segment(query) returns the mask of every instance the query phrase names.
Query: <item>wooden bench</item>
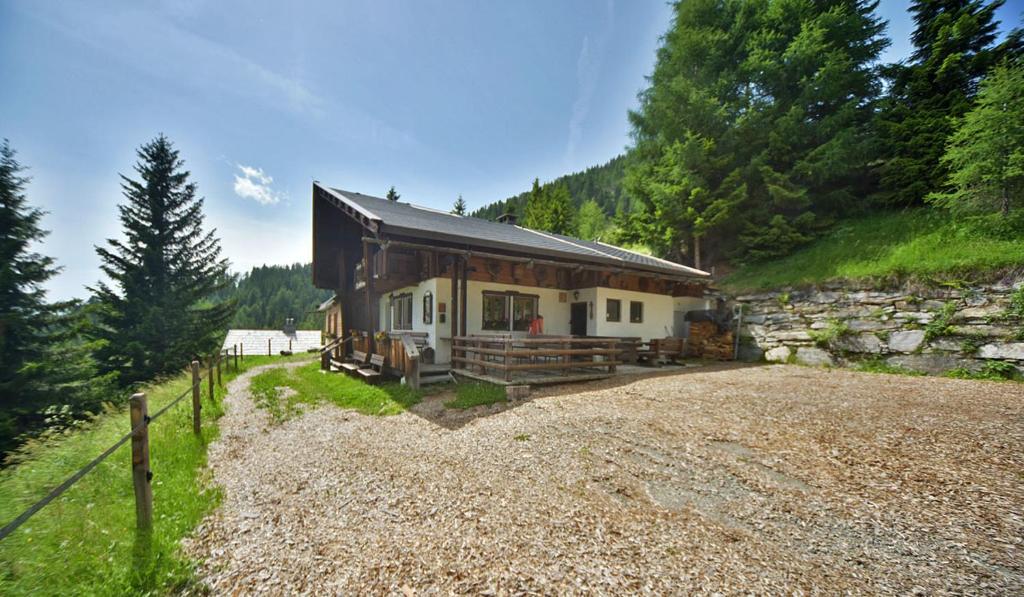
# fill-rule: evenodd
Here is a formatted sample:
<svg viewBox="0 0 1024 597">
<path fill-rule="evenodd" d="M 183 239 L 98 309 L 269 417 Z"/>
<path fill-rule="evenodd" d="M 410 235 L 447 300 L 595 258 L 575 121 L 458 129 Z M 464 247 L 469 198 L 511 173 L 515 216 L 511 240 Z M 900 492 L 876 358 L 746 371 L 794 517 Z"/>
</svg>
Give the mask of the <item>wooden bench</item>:
<svg viewBox="0 0 1024 597">
<path fill-rule="evenodd" d="M 352 354 L 345 362 L 335 363 L 350 374 L 357 371 L 365 365 L 367 360 L 367 353 L 356 350 Z"/>
<path fill-rule="evenodd" d="M 686 355 L 686 341 L 684 338 L 672 337 L 667 337 L 662 339 L 652 339 L 649 344 L 649 349 L 645 350 L 637 350 L 637 356 L 646 358 L 650 361 L 656 363 L 661 360 L 674 361 Z"/>
<path fill-rule="evenodd" d="M 377 379 L 382 375 L 385 359 L 384 355 L 374 354 L 370 357 L 370 362 L 368 367 L 358 368 L 357 373 L 363 377 L 367 381 L 371 381 Z"/>
</svg>

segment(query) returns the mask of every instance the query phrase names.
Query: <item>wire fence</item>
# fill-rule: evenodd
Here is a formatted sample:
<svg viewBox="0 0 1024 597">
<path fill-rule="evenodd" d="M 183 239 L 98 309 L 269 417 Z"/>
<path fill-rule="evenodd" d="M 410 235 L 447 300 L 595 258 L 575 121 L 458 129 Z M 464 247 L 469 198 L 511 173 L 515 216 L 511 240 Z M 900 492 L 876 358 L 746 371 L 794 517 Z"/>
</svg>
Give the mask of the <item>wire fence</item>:
<svg viewBox="0 0 1024 597">
<path fill-rule="evenodd" d="M 127 442 L 132 439 L 132 465 L 136 499 L 137 525 L 141 528 L 149 528 L 152 522 L 152 496 L 149 484 L 153 476 L 149 468 L 148 426 L 191 394 L 193 401 L 193 429 L 196 434 L 201 432 L 200 418 L 201 404 L 201 383 L 205 378 L 208 383 L 210 400 L 214 401 L 214 380 L 222 387 L 222 363 L 227 359 L 227 367 L 232 365 L 235 372 L 239 371 L 239 359 L 243 357 L 237 344 L 231 350 L 224 348 L 207 362 L 207 375 L 202 375 L 199 361 L 192 361 L 190 370 L 192 379 L 191 387 L 165 405 L 152 415 L 147 415 L 145 394 L 139 393 L 132 396 L 130 403 L 130 414 L 132 421 L 130 431 L 120 438 L 116 442 L 53 489 L 44 497 L 33 504 L 10 522 L 0 529 L 0 540 L 4 539 L 26 522 L 35 514 L 59 497 Z"/>
</svg>

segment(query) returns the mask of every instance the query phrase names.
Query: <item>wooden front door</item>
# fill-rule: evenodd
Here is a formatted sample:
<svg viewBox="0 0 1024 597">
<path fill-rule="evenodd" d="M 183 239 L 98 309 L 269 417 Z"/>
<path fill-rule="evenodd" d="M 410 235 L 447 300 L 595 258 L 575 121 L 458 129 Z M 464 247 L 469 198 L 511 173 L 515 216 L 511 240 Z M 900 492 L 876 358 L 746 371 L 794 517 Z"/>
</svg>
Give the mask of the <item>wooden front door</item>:
<svg viewBox="0 0 1024 597">
<path fill-rule="evenodd" d="M 570 320 L 570 333 L 574 336 L 587 336 L 587 302 L 575 302 L 571 303 Z"/>
</svg>

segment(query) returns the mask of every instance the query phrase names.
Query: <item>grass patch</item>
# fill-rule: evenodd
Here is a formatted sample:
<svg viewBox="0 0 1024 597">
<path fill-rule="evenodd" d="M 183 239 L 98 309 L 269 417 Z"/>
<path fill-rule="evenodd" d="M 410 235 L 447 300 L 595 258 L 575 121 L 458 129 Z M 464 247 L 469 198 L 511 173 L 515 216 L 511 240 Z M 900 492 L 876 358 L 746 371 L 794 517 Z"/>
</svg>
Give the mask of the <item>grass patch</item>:
<svg viewBox="0 0 1024 597">
<path fill-rule="evenodd" d="M 959 379 L 985 380 L 994 381 L 1022 381 L 1021 373 L 1012 365 L 1008 363 L 999 361 L 988 361 L 980 370 L 975 371 L 965 368 L 959 368 L 948 371 L 943 375 L 947 377 Z"/>
<path fill-rule="evenodd" d="M 516 441 L 523 442 L 528 441 L 532 438 L 529 434 L 521 433 L 523 434 L 518 434 L 512 438 Z"/>
<path fill-rule="evenodd" d="M 777 260 L 743 266 L 722 281 L 722 285 L 732 291 L 765 289 L 786 286 L 805 286 L 832 280 L 866 280 L 899 277 L 934 281 L 973 277 L 1024 264 L 1024 234 L 1019 230 L 1011 230 L 990 218 L 975 218 L 955 220 L 941 209 L 916 209 L 897 212 L 887 212 L 841 221 L 824 237 L 792 255 Z"/>
<path fill-rule="evenodd" d="M 133 562 L 135 527 L 134 497 L 130 463 L 130 443 L 123 446 L 52 503 L 34 515 L 28 522 L 0 543 L 0 595 L 117 595 L 177 592 L 191 583 L 193 565 L 179 554 L 178 543 L 219 502 L 219 492 L 206 486 L 201 478 L 208 443 L 218 435 L 216 420 L 222 413 L 223 388 L 215 386 L 215 402 L 208 400 L 206 380 L 202 381 L 203 427 L 200 438 L 192 433 L 191 401 L 188 397 L 151 424 L 150 431 L 151 466 L 153 471 L 154 519 L 150 557 L 143 561 Z M 0 471 L 0 520 L 5 524 L 129 431 L 127 404 L 130 392 L 124 391 L 124 396 L 111 400 L 119 406 L 95 418 L 83 428 L 41 441 L 32 441 L 19 451 L 13 464 Z M 144 388 L 151 414 L 190 388 L 189 375 L 183 374 Z M 241 370 L 284 359 L 277 357 L 247 357 L 241 364 Z M 237 374 L 224 370 L 224 385 Z"/>
<path fill-rule="evenodd" d="M 827 323 L 827 327 L 820 330 L 810 330 L 809 334 L 816 345 L 823 348 L 827 348 L 836 341 L 852 333 L 846 321 L 835 319 L 830 319 Z"/>
<path fill-rule="evenodd" d="M 423 394 L 399 383 L 385 383 L 378 385 L 371 385 L 343 374 L 322 373 L 317 362 L 290 370 L 276 369 L 259 374 L 253 378 L 251 388 L 255 403 L 269 412 L 273 420 L 278 423 L 301 413 L 304 405 L 314 405 L 327 402 L 368 415 L 393 415 L 403 412 L 421 400 Z M 290 388 L 293 392 L 285 392 L 281 388 Z"/>
<path fill-rule="evenodd" d="M 499 385 L 481 382 L 458 384 L 455 389 L 456 397 L 445 403 L 445 407 L 457 409 L 467 409 L 477 406 L 497 403 L 507 401 L 505 388 Z"/>
</svg>

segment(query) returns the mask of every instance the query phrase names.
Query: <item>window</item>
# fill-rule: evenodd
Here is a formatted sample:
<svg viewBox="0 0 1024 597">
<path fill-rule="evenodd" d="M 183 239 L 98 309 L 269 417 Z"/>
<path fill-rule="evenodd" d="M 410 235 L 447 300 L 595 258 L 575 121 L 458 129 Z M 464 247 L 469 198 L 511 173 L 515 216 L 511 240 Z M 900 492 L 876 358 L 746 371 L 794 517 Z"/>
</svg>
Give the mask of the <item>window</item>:
<svg viewBox="0 0 1024 597">
<path fill-rule="evenodd" d="M 485 292 L 483 295 L 482 329 L 494 331 L 509 331 L 509 324 L 508 295 L 502 294 Z"/>
<path fill-rule="evenodd" d="M 617 299 L 606 299 L 606 322 L 617 322 L 621 321 L 621 301 Z"/>
<path fill-rule="evenodd" d="M 397 330 L 412 330 L 412 294 L 404 294 L 392 297 L 392 329 Z"/>
<path fill-rule="evenodd" d="M 643 323 L 643 303 L 638 301 L 630 301 L 630 323 Z"/>
<path fill-rule="evenodd" d="M 432 293 L 428 291 L 423 295 L 423 311 L 422 315 L 423 323 L 428 325 L 433 323 L 433 297 Z"/>
<path fill-rule="evenodd" d="M 538 311 L 538 297 L 525 295 L 513 295 L 513 308 L 512 327 L 513 331 L 528 331 L 531 322 L 537 317 Z"/>
<path fill-rule="evenodd" d="M 528 331 L 530 324 L 538 315 L 538 296 L 505 293 L 483 292 L 482 330 L 491 331 Z"/>
</svg>

